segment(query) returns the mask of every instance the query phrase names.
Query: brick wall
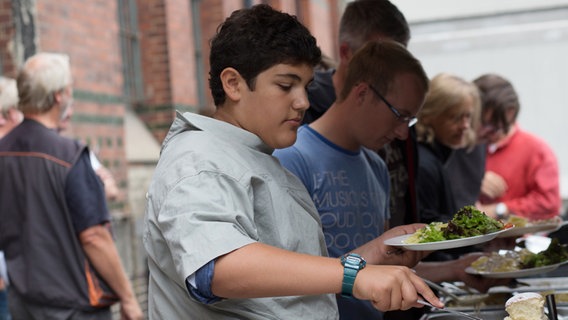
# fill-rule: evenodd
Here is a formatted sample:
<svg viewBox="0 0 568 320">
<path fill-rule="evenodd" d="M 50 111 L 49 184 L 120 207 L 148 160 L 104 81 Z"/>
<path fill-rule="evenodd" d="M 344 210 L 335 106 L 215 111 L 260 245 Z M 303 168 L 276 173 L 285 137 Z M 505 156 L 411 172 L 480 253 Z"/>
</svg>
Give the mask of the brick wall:
<svg viewBox="0 0 568 320">
<path fill-rule="evenodd" d="M 16 73 L 15 56 L 15 52 L 9 48 L 10 44 L 14 39 L 15 32 L 14 27 L 15 22 L 13 16 L 12 4 L 10 0 L 0 0 L 0 48 L 4 48 L 7 50 L 0 50 L 0 71 L 5 76 L 14 78 Z"/>
<path fill-rule="evenodd" d="M 170 78 L 170 66 L 169 62 L 166 7 L 166 1 L 162 0 L 137 0 L 141 51 L 141 64 L 144 83 L 144 101 L 136 106 L 135 110 L 143 121 L 147 124 L 158 141 L 162 141 L 173 118 L 174 112 L 172 105 L 172 96 Z"/>
</svg>

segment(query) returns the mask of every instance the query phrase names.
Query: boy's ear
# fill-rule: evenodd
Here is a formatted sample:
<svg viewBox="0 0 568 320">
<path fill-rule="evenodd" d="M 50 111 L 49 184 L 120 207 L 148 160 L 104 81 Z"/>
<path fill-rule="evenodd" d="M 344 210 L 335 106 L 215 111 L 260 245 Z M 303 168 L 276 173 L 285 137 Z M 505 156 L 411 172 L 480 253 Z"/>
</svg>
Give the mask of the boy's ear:
<svg viewBox="0 0 568 320">
<path fill-rule="evenodd" d="M 346 65 L 351 58 L 353 54 L 352 50 L 346 42 L 341 42 L 339 48 L 339 54 L 340 60 L 344 61 Z"/>
<path fill-rule="evenodd" d="M 370 90 L 366 84 L 362 82 L 360 82 L 352 88 L 353 93 L 355 96 L 359 105 L 361 105 L 364 101 L 365 98 L 367 94 L 367 91 Z"/>
<path fill-rule="evenodd" d="M 221 81 L 223 85 L 223 88 L 228 99 L 235 101 L 240 100 L 241 94 L 240 90 L 241 90 L 240 84 L 242 83 L 243 79 L 240 74 L 236 69 L 230 67 L 223 70 L 220 75 Z"/>
</svg>

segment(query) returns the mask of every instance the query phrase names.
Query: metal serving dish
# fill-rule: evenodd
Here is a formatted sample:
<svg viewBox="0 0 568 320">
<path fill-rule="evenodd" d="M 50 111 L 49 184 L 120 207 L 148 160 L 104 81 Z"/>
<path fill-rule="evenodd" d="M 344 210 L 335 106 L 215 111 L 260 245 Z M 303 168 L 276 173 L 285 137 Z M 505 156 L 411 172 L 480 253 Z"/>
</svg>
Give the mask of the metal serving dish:
<svg viewBox="0 0 568 320">
<path fill-rule="evenodd" d="M 502 286 L 494 287 L 489 290 L 490 297 L 479 305 L 475 306 L 458 305 L 449 299 L 444 299 L 447 308 L 477 316 L 485 320 L 491 320 L 495 319 L 502 320 L 507 316 L 504 305 L 507 300 L 513 295 L 520 292 L 538 292 L 544 295 L 554 292 L 559 320 L 568 320 L 568 277 L 557 277 L 525 278 L 519 280 L 519 285 L 514 287 Z M 421 320 L 462 320 L 466 318 L 436 310 L 432 310 L 419 319 Z M 563 269 L 563 275 L 568 274 L 568 265 L 560 267 Z M 456 283 L 457 286 L 460 287 L 464 284 Z"/>
<path fill-rule="evenodd" d="M 509 314 L 503 309 L 487 309 L 481 308 L 480 311 L 470 310 L 461 310 L 461 311 L 478 317 L 485 320 L 502 320 Z M 462 320 L 466 318 L 457 315 L 451 314 L 440 311 L 434 311 L 425 315 L 419 320 Z M 568 306 L 557 306 L 557 312 L 559 320 L 568 320 Z M 545 305 L 545 313 L 547 311 Z"/>
<path fill-rule="evenodd" d="M 508 314 L 503 310 L 494 310 L 492 311 L 482 311 L 478 313 L 470 313 L 485 320 L 503 320 Z M 446 313 L 441 313 L 437 313 L 427 314 L 422 317 L 421 320 L 462 320 L 466 318 L 458 315 Z"/>
<path fill-rule="evenodd" d="M 471 312 L 470 314 L 481 318 L 485 320 L 502 320 L 508 315 L 506 311 L 502 310 L 484 310 L 477 312 Z M 462 320 L 466 318 L 457 315 L 440 312 L 436 312 L 434 313 L 426 314 L 419 320 Z M 568 320 L 568 307 L 557 307 L 558 317 L 559 320 Z"/>
</svg>

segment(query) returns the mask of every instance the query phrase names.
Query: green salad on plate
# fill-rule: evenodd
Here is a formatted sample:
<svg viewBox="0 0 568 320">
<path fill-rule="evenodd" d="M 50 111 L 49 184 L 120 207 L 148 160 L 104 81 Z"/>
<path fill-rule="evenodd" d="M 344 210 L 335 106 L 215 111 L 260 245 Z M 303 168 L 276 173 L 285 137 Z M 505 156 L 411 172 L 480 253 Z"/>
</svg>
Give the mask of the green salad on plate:
<svg viewBox="0 0 568 320">
<path fill-rule="evenodd" d="M 494 219 L 472 206 L 465 206 L 458 211 L 449 222 L 445 223 L 441 222 L 433 222 L 418 230 L 411 236 L 405 240 L 405 243 L 426 243 L 465 238 L 487 234 L 502 230 L 505 226 L 501 221 Z"/>
</svg>

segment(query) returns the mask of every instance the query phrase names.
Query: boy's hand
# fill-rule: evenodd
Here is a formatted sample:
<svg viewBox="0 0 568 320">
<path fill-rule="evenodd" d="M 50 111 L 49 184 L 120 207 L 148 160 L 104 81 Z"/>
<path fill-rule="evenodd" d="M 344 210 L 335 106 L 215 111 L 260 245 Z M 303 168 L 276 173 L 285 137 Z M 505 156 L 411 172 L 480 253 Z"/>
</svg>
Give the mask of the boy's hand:
<svg viewBox="0 0 568 320">
<path fill-rule="evenodd" d="M 366 268 L 360 271 L 355 280 L 354 291 L 354 296 L 359 299 L 370 300 L 375 307 L 383 312 L 393 310 L 406 310 L 413 307 L 419 308 L 423 306 L 417 303 L 417 299 L 423 299 L 429 302 L 436 307 L 443 308 L 443 304 L 426 284 L 413 271 L 406 267 L 398 266 L 385 266 L 367 265 Z"/>
</svg>

